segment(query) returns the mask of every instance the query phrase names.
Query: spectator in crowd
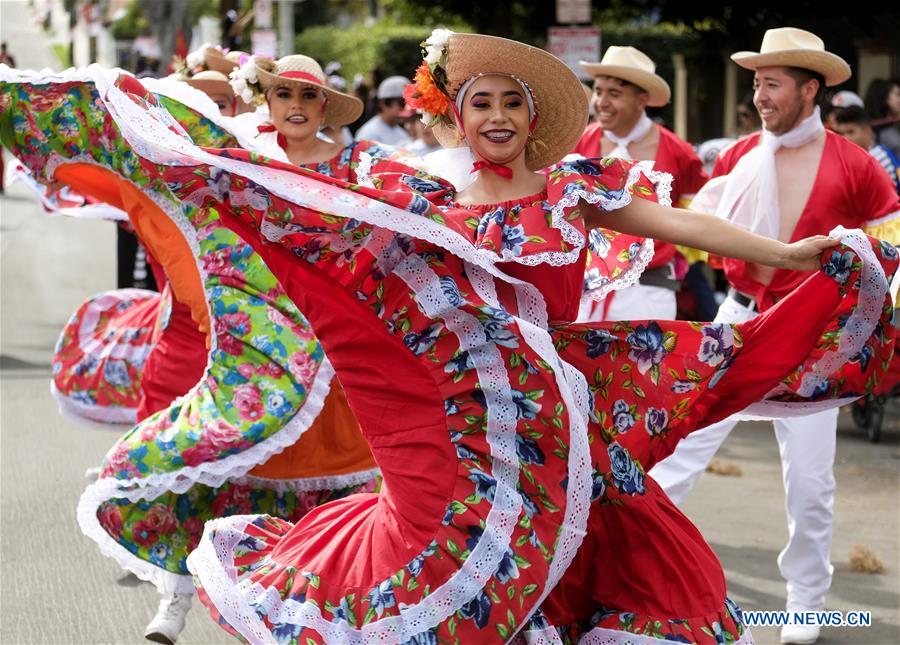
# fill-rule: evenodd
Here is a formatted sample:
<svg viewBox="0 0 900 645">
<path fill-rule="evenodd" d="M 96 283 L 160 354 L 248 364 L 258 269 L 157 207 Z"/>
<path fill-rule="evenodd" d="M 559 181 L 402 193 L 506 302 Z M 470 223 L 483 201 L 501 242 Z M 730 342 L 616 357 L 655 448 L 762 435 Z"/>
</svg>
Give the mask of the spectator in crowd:
<svg viewBox="0 0 900 645">
<path fill-rule="evenodd" d="M 339 145 L 346 146 L 354 139 L 353 135 L 349 127 L 345 125 L 338 128 L 331 126 L 322 126 L 321 133 Z M 346 81 L 339 73 L 342 64 L 333 61 L 326 66 L 325 73 L 327 78 L 328 86 L 337 91 L 346 93 L 347 85 Z"/>
<path fill-rule="evenodd" d="M 580 61 L 581 68 L 594 78 L 593 101 L 598 120 L 589 124 L 573 152 L 589 158 L 606 156 L 654 161 L 654 170 L 665 172 L 672 176 L 670 197 L 673 205 L 686 207 L 693 195 L 707 180 L 700 160 L 691 145 L 677 137 L 674 133 L 650 119 L 646 112 L 646 107 L 662 107 L 670 101 L 671 93 L 668 83 L 655 72 L 655 63 L 636 47 L 608 47 L 600 63 Z M 637 284 L 609 295 L 600 304 L 585 296 L 579 315 L 581 321 L 642 319 L 646 318 L 675 319 L 677 312 L 676 291 L 689 263 L 678 261 L 683 270 L 676 272 L 676 250 L 674 245 L 660 242 Z M 619 240 L 624 243 L 628 238 L 620 236 Z"/>
<path fill-rule="evenodd" d="M 891 150 L 882 145 L 875 142 L 875 136 L 867 115 L 862 106 L 857 104 L 842 108 L 835 113 L 835 131 L 841 135 L 865 149 L 877 160 L 890 176 L 895 188 L 900 194 L 900 163 Z"/>
<path fill-rule="evenodd" d="M 403 126 L 404 121 L 415 113 L 406 109 L 403 91 L 411 82 L 408 78 L 401 76 L 390 76 L 379 84 L 376 95 L 378 108 L 378 113 L 362 126 L 356 133 L 355 138 L 359 140 L 369 140 L 393 146 L 403 146 L 408 144 L 412 141 L 407 131 Z"/>
<path fill-rule="evenodd" d="M 890 149 L 896 156 L 900 157 L 900 79 L 885 80 L 877 79 L 872 81 L 866 93 L 865 104 L 876 139 L 876 142 Z"/>
<path fill-rule="evenodd" d="M 412 141 L 407 147 L 408 151 L 419 157 L 422 157 L 428 154 L 443 149 L 434 134 L 433 128 L 429 127 L 419 118 L 414 119 L 410 119 L 407 125 Z M 417 113 L 417 117 L 422 117 L 421 113 Z"/>
<path fill-rule="evenodd" d="M 353 79 L 353 94 L 363 102 L 364 108 L 363 112 L 357 120 L 347 126 L 353 134 L 374 115 L 375 111 L 372 107 L 371 92 L 371 86 L 362 74 L 356 73 Z"/>
<path fill-rule="evenodd" d="M 863 229 L 873 236 L 895 243 L 900 207 L 897 194 L 879 164 L 864 151 L 823 126 L 819 104 L 824 88 L 840 85 L 852 76 L 848 63 L 826 49 L 821 37 L 793 27 L 767 30 L 759 52 L 739 52 L 731 55 L 736 64 L 755 71 L 755 105 L 765 126 L 761 133 L 743 138 L 718 156 L 711 181 L 696 196 L 692 207 L 722 216 L 751 230 L 782 239 L 828 233 L 839 225 Z M 821 410 L 811 406 L 809 415 L 773 418 L 782 467 L 788 520 L 788 542 L 776 561 L 786 584 L 788 611 L 823 611 L 833 572 L 831 557 L 835 483 L 834 468 L 838 409 Z M 807 272 L 774 270 L 731 258 L 722 259 L 730 287 L 728 296 L 720 307 L 715 323 L 731 324 L 747 321 L 772 308 L 808 277 Z M 656 464 L 650 473 L 676 504 L 681 504 L 741 415 L 736 415 L 691 434 L 679 443 L 673 454 Z M 782 626 L 781 643 L 815 643 L 819 636 L 819 625 L 793 623 Z M 746 414 L 760 415 L 751 408 Z"/>
<path fill-rule="evenodd" d="M 864 103 L 861 97 L 857 94 L 853 92 L 844 90 L 837 92 L 830 96 L 823 110 L 823 120 L 827 128 L 833 131 L 837 131 L 835 117 L 838 111 L 845 107 L 856 106 L 860 108 L 864 108 Z"/>
</svg>

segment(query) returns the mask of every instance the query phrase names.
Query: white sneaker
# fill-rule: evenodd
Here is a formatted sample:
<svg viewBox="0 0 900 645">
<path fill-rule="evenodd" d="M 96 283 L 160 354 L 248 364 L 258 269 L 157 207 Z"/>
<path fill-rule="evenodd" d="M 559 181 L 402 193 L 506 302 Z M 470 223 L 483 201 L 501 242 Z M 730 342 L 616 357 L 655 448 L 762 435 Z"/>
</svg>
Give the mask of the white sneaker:
<svg viewBox="0 0 900 645">
<path fill-rule="evenodd" d="M 780 637 L 781 644 L 810 645 L 817 642 L 820 634 L 820 627 L 816 625 L 784 625 L 781 630 Z"/>
<path fill-rule="evenodd" d="M 166 595 L 161 599 L 157 613 L 145 630 L 145 638 L 151 641 L 168 645 L 174 645 L 178 637 L 185 627 L 186 615 L 190 608 L 193 594 L 181 594 Z"/>
</svg>

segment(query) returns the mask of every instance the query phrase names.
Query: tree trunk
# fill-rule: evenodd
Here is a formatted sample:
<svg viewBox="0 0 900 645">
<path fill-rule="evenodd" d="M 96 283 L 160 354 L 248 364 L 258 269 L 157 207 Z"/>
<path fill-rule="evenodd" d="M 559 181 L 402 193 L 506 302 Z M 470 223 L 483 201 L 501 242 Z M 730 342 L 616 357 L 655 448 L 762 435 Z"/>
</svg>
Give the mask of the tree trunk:
<svg viewBox="0 0 900 645">
<path fill-rule="evenodd" d="M 146 17 L 153 27 L 154 34 L 157 39 L 160 51 L 160 71 L 164 72 L 170 65 L 173 53 L 175 52 L 176 40 L 180 31 L 186 41 L 190 41 L 190 36 L 193 26 L 190 21 L 189 6 L 189 0 L 157 0 L 146 3 L 143 8 Z"/>
</svg>

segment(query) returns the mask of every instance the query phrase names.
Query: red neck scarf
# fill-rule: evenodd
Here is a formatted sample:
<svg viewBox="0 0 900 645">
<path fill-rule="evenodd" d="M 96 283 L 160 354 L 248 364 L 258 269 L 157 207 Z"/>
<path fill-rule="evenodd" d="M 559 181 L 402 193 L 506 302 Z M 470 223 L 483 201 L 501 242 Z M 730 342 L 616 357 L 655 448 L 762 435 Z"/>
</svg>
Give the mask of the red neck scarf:
<svg viewBox="0 0 900 645">
<path fill-rule="evenodd" d="M 273 124 L 269 123 L 265 123 L 257 127 L 258 135 L 265 133 L 277 132 L 276 128 Z M 282 134 L 278 133 L 277 136 L 277 143 L 282 149 L 286 151 L 286 147 L 287 143 L 286 138 Z"/>
<path fill-rule="evenodd" d="M 510 181 L 513 177 L 513 170 L 507 166 L 500 164 L 483 160 L 478 160 L 473 165 L 473 167 L 470 173 L 474 173 L 483 169 L 487 169 L 504 178 Z"/>
</svg>

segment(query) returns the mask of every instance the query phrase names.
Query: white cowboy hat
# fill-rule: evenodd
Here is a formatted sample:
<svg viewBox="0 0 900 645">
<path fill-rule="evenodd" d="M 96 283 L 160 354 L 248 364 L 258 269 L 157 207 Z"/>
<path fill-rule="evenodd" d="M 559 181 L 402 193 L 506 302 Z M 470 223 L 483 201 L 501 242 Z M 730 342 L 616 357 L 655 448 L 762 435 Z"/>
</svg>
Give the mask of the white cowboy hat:
<svg viewBox="0 0 900 645">
<path fill-rule="evenodd" d="M 649 94 L 648 107 L 660 107 L 666 105 L 671 97 L 671 91 L 667 82 L 660 76 L 655 73 L 655 64 L 648 56 L 636 48 L 628 46 L 610 46 L 599 63 L 580 61 L 579 63 L 583 70 L 592 76 L 609 76 L 627 81 L 637 86 Z"/>
<path fill-rule="evenodd" d="M 732 55 L 731 59 L 740 66 L 752 70 L 762 67 L 779 66 L 796 67 L 819 73 L 824 77 L 826 86 L 838 85 L 851 77 L 850 66 L 840 57 L 825 50 L 823 40 L 811 32 L 790 27 L 766 30 L 759 52 L 741 51 Z"/>
</svg>

